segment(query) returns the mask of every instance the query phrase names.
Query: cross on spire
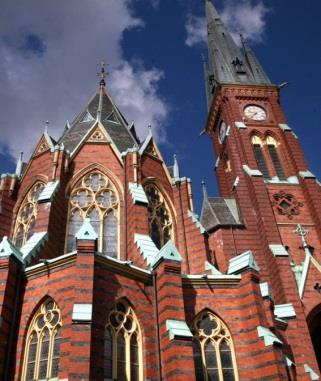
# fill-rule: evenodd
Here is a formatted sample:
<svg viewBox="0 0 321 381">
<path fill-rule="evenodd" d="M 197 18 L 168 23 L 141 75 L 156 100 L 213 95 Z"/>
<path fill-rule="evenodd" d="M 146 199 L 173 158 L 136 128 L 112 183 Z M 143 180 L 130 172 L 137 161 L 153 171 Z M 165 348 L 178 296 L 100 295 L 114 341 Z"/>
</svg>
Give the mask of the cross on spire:
<svg viewBox="0 0 321 381">
<path fill-rule="evenodd" d="M 303 243 L 303 247 L 304 249 L 308 248 L 308 246 L 307 242 L 305 238 L 309 232 L 309 230 L 304 228 L 301 224 L 298 224 L 295 230 L 294 229 L 294 233 L 301 237 L 302 243 Z"/>
<path fill-rule="evenodd" d="M 107 71 L 106 73 L 105 66 L 108 65 L 104 62 L 106 61 L 101 61 L 100 66 L 100 73 L 99 71 L 98 75 L 100 79 L 100 83 L 98 84 L 102 87 L 105 87 L 106 85 L 105 79 L 109 73 Z"/>
</svg>

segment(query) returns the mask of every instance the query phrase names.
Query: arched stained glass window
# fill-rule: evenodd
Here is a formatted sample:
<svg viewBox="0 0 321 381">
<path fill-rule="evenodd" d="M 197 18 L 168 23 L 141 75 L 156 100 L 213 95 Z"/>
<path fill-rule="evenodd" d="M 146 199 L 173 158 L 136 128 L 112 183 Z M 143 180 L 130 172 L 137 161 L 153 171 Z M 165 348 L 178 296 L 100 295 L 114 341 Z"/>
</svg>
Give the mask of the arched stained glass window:
<svg viewBox="0 0 321 381">
<path fill-rule="evenodd" d="M 132 309 L 129 305 L 126 300 L 119 300 L 113 309 L 109 314 L 104 337 L 105 342 L 104 359 L 104 379 L 112 379 L 134 381 L 143 381 L 142 356 L 142 341 L 140 328 L 136 317 Z"/>
<path fill-rule="evenodd" d="M 193 342 L 195 369 L 197 381 L 237 381 L 238 379 L 235 357 L 232 339 L 227 327 L 216 315 L 208 311 L 204 311 L 196 317 L 193 323 L 192 329 L 194 336 Z"/>
<path fill-rule="evenodd" d="M 44 184 L 41 182 L 36 182 L 30 190 L 23 201 L 18 212 L 15 226 L 13 240 L 15 244 L 18 248 L 22 247 L 34 233 L 37 215 L 37 202 L 40 194 L 44 188 Z"/>
<path fill-rule="evenodd" d="M 22 381 L 31 381 L 46 380 L 58 376 L 58 369 L 60 353 L 60 344 L 61 338 L 60 334 L 61 322 L 61 316 L 59 308 L 52 299 L 47 299 L 39 308 L 36 312 L 31 322 L 27 335 L 24 359 L 23 372 Z"/>
<path fill-rule="evenodd" d="M 99 238 L 98 243 L 98 250 L 116 258 L 118 253 L 118 225 L 119 203 L 115 188 L 108 178 L 102 173 L 96 171 L 88 174 L 81 179 L 72 190 L 70 198 L 69 217 L 67 240 L 67 251 L 72 251 L 76 249 L 76 243 L 75 236 L 81 227 L 85 218 L 89 218 L 91 223 Z"/>
<path fill-rule="evenodd" d="M 155 244 L 159 249 L 167 243 L 172 237 L 172 219 L 170 215 L 169 210 L 164 198 L 158 188 L 153 184 L 149 184 L 145 186 L 145 190 L 148 200 L 149 227 L 150 235 L 153 240 Z"/>
</svg>

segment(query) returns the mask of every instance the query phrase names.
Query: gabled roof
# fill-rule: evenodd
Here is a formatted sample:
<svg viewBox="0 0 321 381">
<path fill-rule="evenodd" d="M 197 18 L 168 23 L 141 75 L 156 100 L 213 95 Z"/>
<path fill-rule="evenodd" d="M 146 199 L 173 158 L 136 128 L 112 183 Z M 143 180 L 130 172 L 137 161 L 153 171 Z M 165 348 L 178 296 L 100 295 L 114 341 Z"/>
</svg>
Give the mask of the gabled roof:
<svg viewBox="0 0 321 381">
<path fill-rule="evenodd" d="M 98 90 L 90 100 L 86 107 L 78 114 L 58 142 L 64 144 L 66 150 L 73 152 L 87 133 L 93 126 L 98 121 L 102 124 L 113 141 L 120 153 L 130 148 L 137 147 L 138 142 L 135 138 L 134 134 L 130 131 L 133 127 L 129 125 L 114 103 L 111 98 L 107 93 L 104 86 L 100 86 Z"/>
<path fill-rule="evenodd" d="M 242 222 L 239 215 L 237 205 L 235 199 L 227 199 L 219 197 L 215 198 L 211 197 L 204 198 L 202 209 L 200 222 L 208 232 L 209 231 L 224 226 L 243 226 Z"/>
<path fill-rule="evenodd" d="M 41 137 L 34 151 L 33 156 L 36 156 L 40 154 L 49 150 L 53 151 L 55 146 L 57 145 L 57 143 L 48 133 L 46 129 L 41 136 Z"/>
</svg>

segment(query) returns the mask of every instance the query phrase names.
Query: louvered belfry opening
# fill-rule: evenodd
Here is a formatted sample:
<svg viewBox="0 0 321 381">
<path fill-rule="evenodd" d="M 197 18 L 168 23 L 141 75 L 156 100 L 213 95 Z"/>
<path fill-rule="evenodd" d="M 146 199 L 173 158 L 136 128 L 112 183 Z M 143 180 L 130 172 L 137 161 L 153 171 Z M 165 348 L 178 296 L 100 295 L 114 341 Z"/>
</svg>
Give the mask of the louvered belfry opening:
<svg viewBox="0 0 321 381">
<path fill-rule="evenodd" d="M 268 145 L 268 147 L 269 153 L 275 169 L 276 174 L 279 179 L 283 181 L 287 179 L 286 178 L 280 161 L 276 146 L 274 145 Z"/>
<path fill-rule="evenodd" d="M 267 165 L 263 154 L 261 145 L 259 144 L 255 144 L 253 145 L 254 149 L 254 152 L 258 167 L 264 178 L 269 179 L 270 177 Z"/>
</svg>

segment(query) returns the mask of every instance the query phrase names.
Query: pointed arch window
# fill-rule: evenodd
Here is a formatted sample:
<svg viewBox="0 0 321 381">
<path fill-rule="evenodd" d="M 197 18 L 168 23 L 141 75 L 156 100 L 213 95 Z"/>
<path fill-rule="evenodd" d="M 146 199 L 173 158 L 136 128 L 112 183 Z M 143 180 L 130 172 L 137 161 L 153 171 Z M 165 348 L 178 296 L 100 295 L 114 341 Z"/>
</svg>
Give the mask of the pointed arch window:
<svg viewBox="0 0 321 381">
<path fill-rule="evenodd" d="M 72 191 L 70 196 L 69 217 L 67 240 L 67 251 L 72 251 L 76 249 L 76 245 L 75 236 L 81 227 L 85 218 L 89 218 L 92 225 L 98 236 L 98 250 L 112 257 L 117 257 L 118 251 L 118 244 L 119 200 L 115 188 L 107 176 L 97 171 L 95 171 L 84 176 L 76 185 Z"/>
<path fill-rule="evenodd" d="M 114 380 L 143 381 L 142 354 L 142 342 L 141 333 L 138 321 L 134 312 L 126 300 L 119 300 L 115 305 L 113 309 L 109 314 L 107 324 L 105 328 L 104 343 L 104 380 Z"/>
<path fill-rule="evenodd" d="M 278 143 L 273 137 L 269 136 L 266 138 L 266 142 L 268 149 L 275 171 L 276 174 L 280 181 L 281 180 L 286 180 L 282 166 L 279 158 L 278 151 Z"/>
<path fill-rule="evenodd" d="M 33 186 L 28 193 L 24 199 L 21 205 L 17 215 L 13 238 L 13 242 L 14 242 L 17 248 L 21 248 L 35 232 L 35 227 L 37 215 L 37 202 L 40 194 L 44 188 L 44 184 L 41 182 L 36 182 Z"/>
<path fill-rule="evenodd" d="M 167 243 L 172 237 L 172 219 L 169 212 L 169 209 L 164 198 L 158 188 L 153 184 L 149 184 L 145 186 L 145 190 L 148 200 L 148 211 L 149 229 L 150 235 L 153 240 L 155 244 L 159 249 Z"/>
<path fill-rule="evenodd" d="M 34 315 L 27 333 L 26 344 L 24 358 L 22 381 L 37 381 L 50 379 L 58 377 L 59 361 L 60 356 L 61 328 L 62 324 L 60 311 L 57 305 L 53 300 L 49 298 L 41 305 Z"/>
<path fill-rule="evenodd" d="M 214 314 L 208 311 L 204 311 L 197 316 L 192 325 L 192 330 L 194 335 L 193 340 L 194 359 L 196 376 L 196 381 L 227 381 L 237 381 L 238 377 L 234 349 L 231 335 L 226 325 Z"/>
<path fill-rule="evenodd" d="M 264 179 L 269 179 L 270 177 L 268 169 L 264 155 L 263 150 L 263 143 L 261 139 L 257 136 L 253 136 L 251 141 L 253 146 L 254 150 L 255 157 L 257 162 L 258 168 L 263 175 Z"/>
</svg>

